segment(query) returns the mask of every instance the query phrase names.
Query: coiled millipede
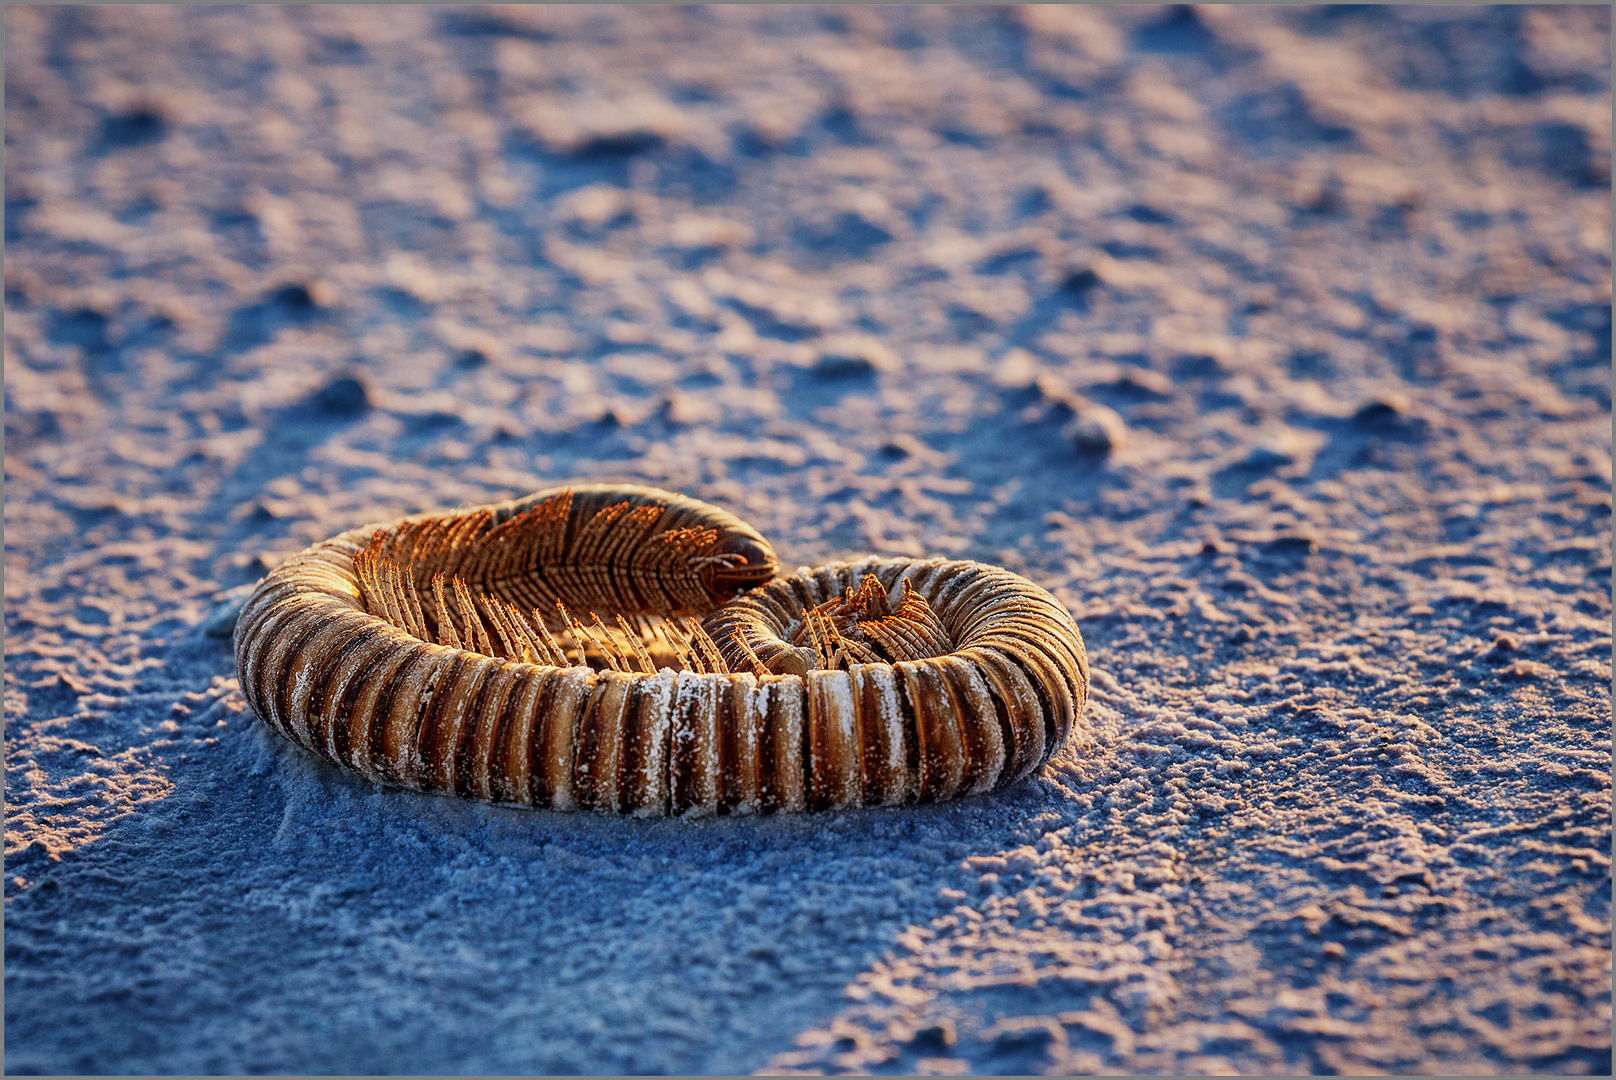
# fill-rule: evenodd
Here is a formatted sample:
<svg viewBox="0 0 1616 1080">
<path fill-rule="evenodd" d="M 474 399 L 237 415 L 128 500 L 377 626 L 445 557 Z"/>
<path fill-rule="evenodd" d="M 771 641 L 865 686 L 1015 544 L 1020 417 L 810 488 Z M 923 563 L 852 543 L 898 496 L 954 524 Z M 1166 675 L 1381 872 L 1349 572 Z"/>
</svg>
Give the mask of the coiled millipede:
<svg viewBox="0 0 1616 1080">
<path fill-rule="evenodd" d="M 1064 608 L 1043 589 L 1008 571 L 972 562 L 894 559 L 837 564 L 780 578 L 774 553 L 758 533 L 726 511 L 670 492 L 631 486 L 587 486 L 541 492 L 517 501 L 352 530 L 295 555 L 265 577 L 239 613 L 234 642 L 241 689 L 254 712 L 279 735 L 375 782 L 527 806 L 654 815 L 794 811 L 934 801 L 1003 787 L 1035 770 L 1067 740 L 1087 701 L 1088 669 L 1081 635 Z"/>
</svg>

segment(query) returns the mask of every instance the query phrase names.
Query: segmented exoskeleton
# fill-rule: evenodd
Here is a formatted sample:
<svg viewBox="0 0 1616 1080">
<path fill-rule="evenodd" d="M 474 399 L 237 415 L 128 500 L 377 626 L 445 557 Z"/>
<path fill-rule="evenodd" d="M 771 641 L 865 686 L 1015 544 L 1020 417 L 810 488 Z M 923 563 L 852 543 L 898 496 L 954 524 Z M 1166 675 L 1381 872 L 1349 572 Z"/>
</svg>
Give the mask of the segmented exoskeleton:
<svg viewBox="0 0 1616 1080">
<path fill-rule="evenodd" d="M 641 814 L 784 811 L 929 800 L 1002 786 L 1036 768 L 1068 734 L 1086 697 L 1087 669 L 1077 628 L 1049 594 L 1011 573 L 972 563 L 873 561 L 784 578 L 737 598 L 774 577 L 777 561 L 763 537 L 722 509 L 647 487 L 597 486 L 538 493 L 520 501 L 347 532 L 291 558 L 262 581 L 237 620 L 236 651 L 242 689 L 254 711 L 279 734 L 377 782 L 525 805 Z"/>
<path fill-rule="evenodd" d="M 777 579 L 721 607 L 703 624 L 729 662 L 781 674 L 804 685 L 809 807 L 868 806 L 939 800 L 1001 788 L 1033 772 L 1069 739 L 1088 697 L 1088 664 L 1082 636 L 1063 606 L 1042 588 L 1006 570 L 975 562 L 895 558 L 835 564 Z"/>
</svg>

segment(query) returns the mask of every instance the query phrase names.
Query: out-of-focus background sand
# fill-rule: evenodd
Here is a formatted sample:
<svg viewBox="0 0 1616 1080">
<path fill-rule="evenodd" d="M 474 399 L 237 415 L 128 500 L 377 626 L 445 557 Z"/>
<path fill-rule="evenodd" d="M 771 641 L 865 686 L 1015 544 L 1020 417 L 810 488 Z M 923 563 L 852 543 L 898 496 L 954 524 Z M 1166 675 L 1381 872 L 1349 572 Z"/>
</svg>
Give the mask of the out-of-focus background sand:
<svg viewBox="0 0 1616 1080">
<path fill-rule="evenodd" d="M 8 1072 L 1509 1072 L 1610 1071 L 1610 19 L 1607 7 L 1161 8 L 7 7 L 5 11 L 6 1068 Z M 927 808 L 793 818 L 637 821 L 528 812 L 372 788 L 276 740 L 242 710 L 226 633 L 232 597 L 289 551 L 369 520 L 504 498 L 568 479 L 652 482 L 727 506 L 763 529 L 792 567 L 861 551 L 977 557 L 1025 572 L 1071 607 L 1092 650 L 1096 745 L 1002 795 Z"/>
</svg>

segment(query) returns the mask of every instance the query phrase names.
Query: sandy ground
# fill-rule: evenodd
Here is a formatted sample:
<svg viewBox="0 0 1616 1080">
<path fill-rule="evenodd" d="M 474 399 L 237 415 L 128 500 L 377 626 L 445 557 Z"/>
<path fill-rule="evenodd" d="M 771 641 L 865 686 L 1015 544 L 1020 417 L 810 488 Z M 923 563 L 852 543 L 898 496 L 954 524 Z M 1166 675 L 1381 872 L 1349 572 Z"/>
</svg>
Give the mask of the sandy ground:
<svg viewBox="0 0 1616 1080">
<path fill-rule="evenodd" d="M 1610 1069 L 1611 300 L 1609 10 L 1584 8 L 481 9 L 5 8 L 6 1071 L 11 1072 L 1606 1072 Z M 727 506 L 763 529 L 791 567 L 864 551 L 978 557 L 1028 574 L 1068 604 L 1090 642 L 1096 743 L 1001 796 L 897 812 L 653 822 L 527 812 L 372 788 L 279 741 L 243 711 L 226 637 L 231 599 L 286 553 L 366 521 L 508 497 L 568 479 L 654 482 Z"/>
</svg>

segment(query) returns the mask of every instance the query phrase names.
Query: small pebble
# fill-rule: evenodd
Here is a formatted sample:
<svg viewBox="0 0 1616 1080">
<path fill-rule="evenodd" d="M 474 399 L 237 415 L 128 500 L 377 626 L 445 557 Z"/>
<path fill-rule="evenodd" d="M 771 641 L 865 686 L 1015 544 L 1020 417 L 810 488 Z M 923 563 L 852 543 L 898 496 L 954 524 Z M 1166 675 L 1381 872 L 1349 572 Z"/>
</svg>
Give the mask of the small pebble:
<svg viewBox="0 0 1616 1080">
<path fill-rule="evenodd" d="M 1293 455 L 1283 450 L 1267 446 L 1260 446 L 1252 449 L 1243 462 L 1246 467 L 1254 469 L 1269 469 L 1292 464 L 1297 460 Z"/>
<path fill-rule="evenodd" d="M 351 373 L 337 377 L 316 392 L 313 401 L 322 412 L 338 416 L 356 416 L 366 411 L 370 406 L 370 398 L 366 385 Z"/>
<path fill-rule="evenodd" d="M 1113 454 L 1125 445 L 1127 434 L 1126 424 L 1115 411 L 1103 406 L 1089 406 L 1083 409 L 1066 428 L 1065 434 L 1072 440 L 1080 453 L 1102 456 Z"/>
<path fill-rule="evenodd" d="M 911 1046 L 942 1049 L 955 1045 L 957 1038 L 955 1027 L 952 1021 L 945 1019 L 937 1023 L 917 1030 L 910 1041 Z"/>
</svg>

